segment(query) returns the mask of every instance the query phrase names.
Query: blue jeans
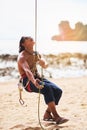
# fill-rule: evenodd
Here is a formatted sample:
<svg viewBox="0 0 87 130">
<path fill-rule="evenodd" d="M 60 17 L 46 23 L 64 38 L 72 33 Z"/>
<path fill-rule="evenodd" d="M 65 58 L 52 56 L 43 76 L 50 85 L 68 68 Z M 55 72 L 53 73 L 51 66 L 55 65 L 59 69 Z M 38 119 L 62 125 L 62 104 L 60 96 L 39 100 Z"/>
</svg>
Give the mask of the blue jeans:
<svg viewBox="0 0 87 130">
<path fill-rule="evenodd" d="M 47 104 L 53 101 L 55 102 L 55 105 L 58 105 L 60 99 L 62 94 L 62 90 L 56 85 L 48 80 L 44 78 L 43 77 L 44 86 L 45 87 L 40 90 L 41 95 L 42 94 L 43 94 L 46 104 Z M 32 92 L 34 92 L 38 93 L 39 91 L 39 89 L 35 87 L 35 86 L 30 80 L 30 88 Z"/>
</svg>

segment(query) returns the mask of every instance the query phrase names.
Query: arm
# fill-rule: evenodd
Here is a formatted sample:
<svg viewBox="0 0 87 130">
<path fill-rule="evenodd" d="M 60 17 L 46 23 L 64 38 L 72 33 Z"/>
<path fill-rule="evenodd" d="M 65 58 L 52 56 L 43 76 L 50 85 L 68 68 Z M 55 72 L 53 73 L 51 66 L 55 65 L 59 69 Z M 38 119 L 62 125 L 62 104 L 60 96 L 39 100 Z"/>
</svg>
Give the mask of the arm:
<svg viewBox="0 0 87 130">
<path fill-rule="evenodd" d="M 40 57 L 38 62 L 41 67 L 46 69 L 48 66 L 48 65 L 44 59 L 41 58 Z"/>
<path fill-rule="evenodd" d="M 29 66 L 27 62 L 23 56 L 20 58 L 19 58 L 18 62 L 19 66 L 23 69 L 27 76 L 30 81 L 32 81 L 33 84 L 38 88 L 40 88 L 40 85 L 38 83 L 38 79 L 35 79 L 31 71 L 30 70 Z"/>
</svg>

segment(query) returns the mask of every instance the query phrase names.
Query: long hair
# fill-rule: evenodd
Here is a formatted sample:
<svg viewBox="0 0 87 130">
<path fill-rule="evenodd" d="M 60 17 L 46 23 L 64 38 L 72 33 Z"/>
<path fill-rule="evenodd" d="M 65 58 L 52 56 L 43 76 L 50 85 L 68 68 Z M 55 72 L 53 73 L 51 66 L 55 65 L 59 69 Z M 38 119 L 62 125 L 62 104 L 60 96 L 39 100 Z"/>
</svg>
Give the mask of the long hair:
<svg viewBox="0 0 87 130">
<path fill-rule="evenodd" d="M 19 43 L 19 53 L 23 51 L 24 49 L 25 51 L 25 48 L 22 44 L 26 41 L 25 40 L 31 39 L 32 40 L 34 39 L 30 37 L 26 37 L 22 36 Z"/>
</svg>

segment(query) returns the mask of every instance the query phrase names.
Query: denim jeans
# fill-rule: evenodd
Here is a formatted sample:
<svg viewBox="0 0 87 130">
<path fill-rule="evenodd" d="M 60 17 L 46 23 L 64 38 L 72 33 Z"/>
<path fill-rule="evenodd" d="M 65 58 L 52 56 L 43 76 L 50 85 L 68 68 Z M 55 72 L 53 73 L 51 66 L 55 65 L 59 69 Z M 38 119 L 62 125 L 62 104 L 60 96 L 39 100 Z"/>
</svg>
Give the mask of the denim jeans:
<svg viewBox="0 0 87 130">
<path fill-rule="evenodd" d="M 46 105 L 47 104 L 53 101 L 55 102 L 55 105 L 58 105 L 60 99 L 62 94 L 62 89 L 61 89 L 55 84 L 48 80 L 44 78 L 43 77 L 44 86 L 40 91 L 41 94 L 43 94 Z M 32 92 L 34 92 L 38 93 L 39 91 L 39 89 L 35 87 L 35 86 L 30 80 L 30 88 Z"/>
</svg>

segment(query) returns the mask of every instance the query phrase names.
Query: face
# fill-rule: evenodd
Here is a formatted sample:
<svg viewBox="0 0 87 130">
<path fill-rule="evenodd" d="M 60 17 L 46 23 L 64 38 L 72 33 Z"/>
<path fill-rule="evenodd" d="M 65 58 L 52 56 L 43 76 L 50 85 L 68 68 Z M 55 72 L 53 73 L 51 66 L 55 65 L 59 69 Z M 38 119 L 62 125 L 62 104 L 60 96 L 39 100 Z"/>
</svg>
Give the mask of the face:
<svg viewBox="0 0 87 130">
<path fill-rule="evenodd" d="M 23 46 L 27 49 L 29 49 L 33 48 L 33 47 L 35 43 L 32 38 L 28 38 L 30 39 L 26 39 L 24 43 L 23 42 Z"/>
</svg>

